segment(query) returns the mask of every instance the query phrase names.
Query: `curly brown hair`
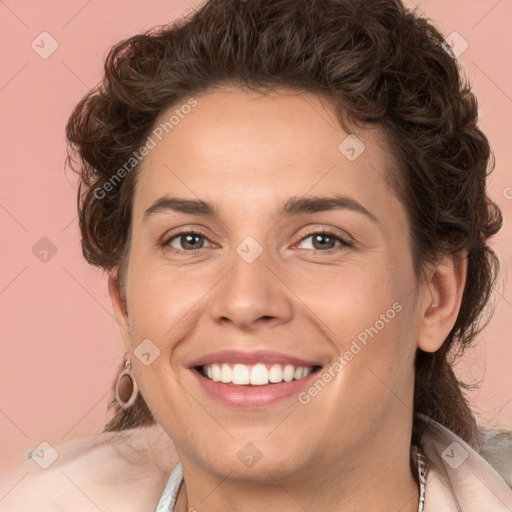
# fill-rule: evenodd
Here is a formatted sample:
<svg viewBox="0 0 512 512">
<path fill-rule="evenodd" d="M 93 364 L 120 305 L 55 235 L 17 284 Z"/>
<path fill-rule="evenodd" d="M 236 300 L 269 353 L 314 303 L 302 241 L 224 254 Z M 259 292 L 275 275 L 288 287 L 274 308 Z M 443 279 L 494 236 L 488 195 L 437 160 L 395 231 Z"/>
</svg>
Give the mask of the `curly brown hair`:
<svg viewBox="0 0 512 512">
<path fill-rule="evenodd" d="M 425 18 L 404 8 L 399 0 L 209 0 L 189 16 L 122 41 L 111 49 L 104 63 L 105 78 L 78 103 L 65 129 L 69 145 L 68 163 L 80 173 L 78 204 L 83 253 L 89 263 L 117 273 L 122 291 L 131 231 L 131 212 L 137 167 L 135 162 L 114 187 L 111 179 L 137 152 L 161 112 L 196 94 L 204 93 L 224 83 L 236 84 L 239 88 L 263 92 L 288 87 L 324 95 L 334 104 L 341 126 L 348 122 L 380 126 L 397 162 L 397 169 L 387 177 L 406 209 L 410 226 L 412 253 L 417 279 L 424 277 L 425 264 L 434 262 L 441 255 L 467 251 L 467 277 L 457 321 L 440 349 L 432 354 L 418 350 L 415 361 L 415 380 L 412 442 L 418 443 L 426 424 L 420 413 L 437 420 L 474 447 L 478 442 L 479 426 L 464 392 L 469 387 L 457 379 L 451 367 L 491 317 L 486 313 L 498 272 L 498 258 L 485 242 L 501 228 L 502 212 L 486 194 L 486 177 L 494 166 L 487 138 L 477 126 L 477 103 L 441 33 Z M 140 392 L 134 407 L 125 411 L 112 401 L 113 416 L 104 431 L 119 430 L 156 423 Z"/>
</svg>

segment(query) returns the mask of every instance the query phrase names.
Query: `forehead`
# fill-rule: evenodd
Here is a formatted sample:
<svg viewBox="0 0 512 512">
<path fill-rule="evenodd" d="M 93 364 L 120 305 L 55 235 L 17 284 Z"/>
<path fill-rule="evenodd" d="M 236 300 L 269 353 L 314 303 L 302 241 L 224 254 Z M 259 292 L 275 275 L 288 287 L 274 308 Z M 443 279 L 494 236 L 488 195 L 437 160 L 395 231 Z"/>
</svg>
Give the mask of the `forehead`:
<svg viewBox="0 0 512 512">
<path fill-rule="evenodd" d="M 139 167 L 134 204 L 134 215 L 141 217 L 148 205 L 167 193 L 175 196 L 205 199 L 227 209 L 232 205 L 239 214 L 241 209 L 256 213 L 267 207 L 274 212 L 276 202 L 291 196 L 316 195 L 334 192 L 358 197 L 360 202 L 385 207 L 393 194 L 387 185 L 386 174 L 393 167 L 390 153 L 379 130 L 372 128 L 350 133 L 340 126 L 333 106 L 324 97 L 308 92 L 286 89 L 264 94 L 230 87 L 225 87 L 216 91 L 196 96 L 166 109 L 155 122 L 150 136 L 154 143 Z"/>
</svg>

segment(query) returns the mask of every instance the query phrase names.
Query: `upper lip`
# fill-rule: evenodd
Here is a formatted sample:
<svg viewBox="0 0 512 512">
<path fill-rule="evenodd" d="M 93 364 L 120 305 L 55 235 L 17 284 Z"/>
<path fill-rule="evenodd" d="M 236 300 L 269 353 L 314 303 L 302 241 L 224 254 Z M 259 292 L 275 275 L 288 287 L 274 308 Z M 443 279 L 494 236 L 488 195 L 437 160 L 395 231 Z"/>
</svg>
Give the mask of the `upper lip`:
<svg viewBox="0 0 512 512">
<path fill-rule="evenodd" d="M 309 367 L 322 365 L 317 361 L 307 360 L 290 355 L 273 351 L 261 350 L 249 352 L 237 350 L 226 349 L 206 354 L 190 362 L 188 368 L 200 366 L 205 366 L 217 363 L 230 363 L 234 364 L 238 363 L 250 365 L 258 363 L 271 364 L 278 364 Z"/>
</svg>

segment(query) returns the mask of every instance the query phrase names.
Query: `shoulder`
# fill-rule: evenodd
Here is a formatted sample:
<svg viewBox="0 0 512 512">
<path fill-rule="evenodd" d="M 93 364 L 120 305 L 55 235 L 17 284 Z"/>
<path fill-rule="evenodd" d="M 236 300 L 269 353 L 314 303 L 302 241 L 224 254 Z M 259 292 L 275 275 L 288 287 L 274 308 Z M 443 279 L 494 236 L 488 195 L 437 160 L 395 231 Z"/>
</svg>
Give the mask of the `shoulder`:
<svg viewBox="0 0 512 512">
<path fill-rule="evenodd" d="M 503 478 L 512 488 L 512 431 L 504 430 L 490 430 L 482 432 L 479 443 L 478 452 Z"/>
<path fill-rule="evenodd" d="M 512 510 L 512 433 L 508 431 L 489 431 L 481 430 L 476 448 L 472 447 L 450 430 L 430 418 L 420 444 L 429 464 L 425 497 L 425 512 L 430 512 L 442 509 L 467 512 L 497 512 Z"/>
<path fill-rule="evenodd" d="M 0 512 L 31 512 L 35 510 L 42 512 L 72 511 L 81 512 L 102 510 L 130 512 L 154 511 L 172 469 L 178 460 L 172 441 L 158 424 L 150 427 L 131 429 L 119 432 L 105 432 L 71 440 L 43 451 L 32 452 L 32 456 L 1 482 Z"/>
</svg>

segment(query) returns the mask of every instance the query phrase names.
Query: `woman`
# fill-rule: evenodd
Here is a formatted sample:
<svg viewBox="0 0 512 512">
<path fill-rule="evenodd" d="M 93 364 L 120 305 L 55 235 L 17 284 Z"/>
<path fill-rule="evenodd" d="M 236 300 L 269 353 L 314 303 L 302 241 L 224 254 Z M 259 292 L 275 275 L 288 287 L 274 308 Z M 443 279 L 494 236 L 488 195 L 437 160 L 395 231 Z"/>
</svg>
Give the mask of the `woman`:
<svg viewBox="0 0 512 512">
<path fill-rule="evenodd" d="M 475 338 L 496 278 L 497 258 L 486 243 L 501 227 L 501 213 L 485 192 L 490 150 L 486 137 L 477 126 L 476 101 L 437 29 L 393 0 L 270 0 L 264 1 L 210 0 L 188 19 L 117 44 L 106 58 L 104 80 L 79 103 L 68 122 L 67 135 L 80 178 L 79 207 L 83 252 L 90 263 L 109 271 L 108 286 L 127 357 L 114 387 L 113 416 L 102 434 L 62 445 L 54 468 L 32 476 L 3 502 L 4 510 L 37 510 L 280 511 L 319 510 L 512 511 L 510 433 L 481 430 L 450 365 Z"/>
</svg>

